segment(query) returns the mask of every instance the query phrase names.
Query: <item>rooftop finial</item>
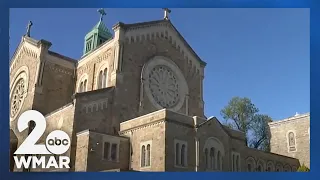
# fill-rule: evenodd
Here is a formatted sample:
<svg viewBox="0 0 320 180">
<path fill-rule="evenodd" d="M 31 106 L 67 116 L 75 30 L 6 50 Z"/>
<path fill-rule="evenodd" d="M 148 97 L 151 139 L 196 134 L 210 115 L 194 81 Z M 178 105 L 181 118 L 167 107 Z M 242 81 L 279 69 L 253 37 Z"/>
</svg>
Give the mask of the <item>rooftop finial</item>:
<svg viewBox="0 0 320 180">
<path fill-rule="evenodd" d="M 100 14 L 100 21 L 104 20 L 103 19 L 103 16 L 107 15 L 106 14 L 105 10 L 102 8 L 101 7 L 98 11 Z"/>
<path fill-rule="evenodd" d="M 164 12 L 164 18 L 165 20 L 169 20 L 169 13 L 171 13 L 171 10 L 168 8 L 163 8 Z"/>
<path fill-rule="evenodd" d="M 27 24 L 27 29 L 26 36 L 29 37 L 30 37 L 30 33 L 32 25 L 33 25 L 32 21 L 29 21 L 28 26 Z"/>
</svg>

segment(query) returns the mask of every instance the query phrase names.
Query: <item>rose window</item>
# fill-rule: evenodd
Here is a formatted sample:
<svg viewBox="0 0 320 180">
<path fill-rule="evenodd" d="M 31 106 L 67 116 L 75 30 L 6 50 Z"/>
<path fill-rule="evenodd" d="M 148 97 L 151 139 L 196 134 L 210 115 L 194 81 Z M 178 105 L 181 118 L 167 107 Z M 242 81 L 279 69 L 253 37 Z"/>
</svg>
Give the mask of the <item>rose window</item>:
<svg viewBox="0 0 320 180">
<path fill-rule="evenodd" d="M 173 107 L 178 103 L 179 99 L 179 84 L 174 72 L 169 68 L 165 66 L 160 65 L 162 66 L 157 66 L 152 69 L 149 74 L 149 88 L 154 99 L 159 105 L 165 108 L 169 108 Z"/>
<path fill-rule="evenodd" d="M 11 98 L 11 105 L 10 103 L 11 109 L 11 117 L 13 117 L 17 114 L 21 107 L 23 102 L 25 91 L 25 84 L 24 79 L 20 79 L 17 83 L 13 90 Z"/>
</svg>

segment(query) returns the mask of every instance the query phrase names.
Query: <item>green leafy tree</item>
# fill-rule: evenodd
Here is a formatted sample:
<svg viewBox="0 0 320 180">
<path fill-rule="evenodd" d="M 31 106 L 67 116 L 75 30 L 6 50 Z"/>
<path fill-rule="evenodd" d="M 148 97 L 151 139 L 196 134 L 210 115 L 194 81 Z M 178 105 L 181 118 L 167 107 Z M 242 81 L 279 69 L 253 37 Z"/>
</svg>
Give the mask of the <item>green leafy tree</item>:
<svg viewBox="0 0 320 180">
<path fill-rule="evenodd" d="M 311 170 L 303 164 L 303 165 L 300 166 L 297 170 L 297 172 L 308 172 Z"/>
<path fill-rule="evenodd" d="M 252 136 L 250 140 L 249 146 L 254 148 L 266 151 L 270 151 L 270 138 L 271 138 L 270 134 L 270 130 L 268 124 L 268 123 L 273 121 L 272 120 L 268 115 L 256 114 L 253 119 L 251 126 L 250 124 L 250 129 L 252 132 Z"/>
<path fill-rule="evenodd" d="M 229 101 L 228 105 L 221 110 L 221 114 L 225 120 L 227 126 L 233 129 L 241 131 L 246 134 L 246 142 L 249 147 L 251 147 L 267 151 L 271 150 L 270 149 L 270 135 L 269 131 L 268 122 L 272 121 L 270 117 L 266 115 L 258 114 L 259 110 L 251 101 L 249 98 L 234 97 Z"/>
</svg>

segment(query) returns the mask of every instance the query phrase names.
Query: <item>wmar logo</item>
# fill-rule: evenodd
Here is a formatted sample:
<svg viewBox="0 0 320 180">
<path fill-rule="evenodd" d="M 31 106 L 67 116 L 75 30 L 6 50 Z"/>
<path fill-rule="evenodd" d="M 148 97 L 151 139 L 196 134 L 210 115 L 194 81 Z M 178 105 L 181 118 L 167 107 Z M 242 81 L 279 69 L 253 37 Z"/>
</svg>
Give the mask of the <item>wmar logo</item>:
<svg viewBox="0 0 320 180">
<path fill-rule="evenodd" d="M 35 122 L 35 127 L 29 135 L 14 153 L 16 155 L 21 155 L 19 156 L 14 156 L 14 160 L 17 168 L 25 167 L 23 168 L 39 168 L 37 167 L 46 168 L 69 168 L 70 158 L 67 156 L 59 156 L 57 160 L 54 156 L 49 156 L 53 154 L 56 155 L 60 155 L 66 152 L 69 148 L 71 143 L 68 134 L 63 131 L 59 130 L 52 131 L 46 138 L 45 144 L 35 144 L 42 136 L 46 129 L 46 121 L 44 116 L 39 112 L 34 110 L 30 110 L 21 114 L 18 120 L 17 125 L 18 131 L 21 132 L 28 128 L 30 120 Z M 32 155 L 26 157 L 25 155 Z"/>
</svg>

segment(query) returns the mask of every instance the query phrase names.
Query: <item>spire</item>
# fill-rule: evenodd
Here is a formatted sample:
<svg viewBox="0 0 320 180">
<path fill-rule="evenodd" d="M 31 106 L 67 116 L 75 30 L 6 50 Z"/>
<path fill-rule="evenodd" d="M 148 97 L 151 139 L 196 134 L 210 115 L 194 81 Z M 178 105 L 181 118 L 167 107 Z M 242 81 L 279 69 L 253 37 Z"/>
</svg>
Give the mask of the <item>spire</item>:
<svg viewBox="0 0 320 180">
<path fill-rule="evenodd" d="M 97 48 L 99 46 L 106 41 L 110 40 L 112 38 L 112 34 L 111 33 L 103 22 L 103 18 L 106 14 L 105 10 L 101 8 L 96 11 L 100 14 L 100 18 L 98 22 L 93 28 L 85 37 L 84 51 L 84 55 L 85 55 Z"/>
</svg>

